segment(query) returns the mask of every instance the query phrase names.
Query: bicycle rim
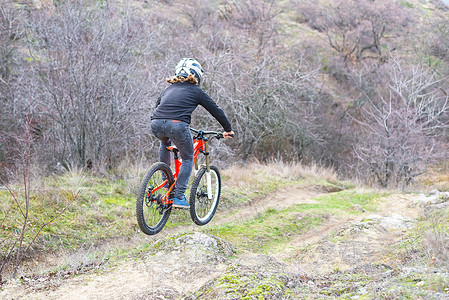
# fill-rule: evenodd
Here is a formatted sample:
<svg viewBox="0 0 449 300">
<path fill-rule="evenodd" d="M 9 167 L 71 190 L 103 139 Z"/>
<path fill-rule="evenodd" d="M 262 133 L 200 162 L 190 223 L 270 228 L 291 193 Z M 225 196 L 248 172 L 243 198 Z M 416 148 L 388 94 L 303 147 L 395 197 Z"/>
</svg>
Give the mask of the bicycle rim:
<svg viewBox="0 0 449 300">
<path fill-rule="evenodd" d="M 199 171 L 192 185 L 191 193 L 190 198 L 190 211 L 192 220 L 198 225 L 204 225 L 208 223 L 213 217 L 218 206 L 220 196 L 221 188 L 221 179 L 220 174 L 218 170 L 215 166 L 210 166 L 211 183 L 212 193 L 212 197 L 213 198 L 209 199 L 208 194 L 207 181 L 206 168 L 204 167 Z"/>
<path fill-rule="evenodd" d="M 140 229 L 146 234 L 153 235 L 161 231 L 168 219 L 171 211 L 171 205 L 169 206 L 165 205 L 162 200 L 167 191 L 162 188 L 156 189 L 160 187 L 167 178 L 169 186 L 173 183 L 173 177 L 170 168 L 164 163 L 157 163 L 152 166 L 143 179 L 141 185 L 137 198 L 136 211 L 137 218 Z"/>
</svg>

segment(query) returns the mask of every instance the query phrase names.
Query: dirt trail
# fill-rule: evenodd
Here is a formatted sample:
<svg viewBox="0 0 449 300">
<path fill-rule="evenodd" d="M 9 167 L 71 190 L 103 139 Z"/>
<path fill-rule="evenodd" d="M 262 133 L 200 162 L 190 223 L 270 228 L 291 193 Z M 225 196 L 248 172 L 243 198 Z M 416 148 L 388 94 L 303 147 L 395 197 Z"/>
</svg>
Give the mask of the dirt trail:
<svg viewBox="0 0 449 300">
<path fill-rule="evenodd" d="M 337 270 L 342 271 L 351 269 L 358 266 L 382 261 L 384 255 L 388 253 L 389 246 L 400 240 L 406 231 L 412 227 L 414 220 L 419 216 L 419 209 L 411 204 L 414 196 L 403 197 L 396 194 L 383 199 L 376 213 L 364 212 L 362 214 L 341 216 L 332 216 L 321 226 L 291 240 L 284 251 L 272 255 L 279 260 L 289 262 L 288 270 L 314 276 L 326 274 Z"/>
<path fill-rule="evenodd" d="M 287 188 L 276 192 L 276 196 L 270 196 L 262 197 L 241 208 L 234 212 L 224 215 L 217 214 L 211 222 L 211 224 L 218 225 L 233 221 L 248 219 L 257 215 L 269 209 L 282 209 L 295 204 L 311 204 L 318 203 L 312 199 L 323 193 L 315 190 L 293 187 L 295 188 Z"/>
<path fill-rule="evenodd" d="M 247 253 L 240 254 L 237 260 L 228 261 L 226 251 L 231 251 L 231 247 L 222 242 L 196 231 L 198 227 L 182 228 L 195 234 L 187 239 L 167 248 L 161 248 L 170 255 L 147 255 L 131 261 L 124 261 L 114 267 L 101 268 L 97 273 L 84 274 L 73 278 L 61 279 L 52 290 L 44 283 L 39 287 L 39 282 L 28 285 L 19 285 L 13 282 L 8 283 L 0 294 L 1 299 L 174 299 L 200 288 L 207 282 L 219 276 L 232 264 L 245 265 L 249 267 L 259 265 L 272 265 L 276 268 L 310 276 L 330 272 L 336 269 L 344 269 L 382 258 L 384 247 L 398 240 L 411 223 L 418 215 L 418 209 L 410 207 L 410 197 L 392 196 L 380 203 L 380 207 L 376 215 L 365 212 L 357 215 L 331 216 L 319 227 L 291 239 L 282 252 L 273 252 L 270 256 Z M 315 203 L 314 198 L 321 192 L 296 188 L 290 188 L 276 193 L 276 198 L 264 198 L 232 214 L 219 215 L 213 220 L 213 224 L 221 224 L 252 217 L 270 208 L 280 209 L 298 203 Z M 182 229 L 166 230 L 154 239 L 171 236 Z"/>
</svg>

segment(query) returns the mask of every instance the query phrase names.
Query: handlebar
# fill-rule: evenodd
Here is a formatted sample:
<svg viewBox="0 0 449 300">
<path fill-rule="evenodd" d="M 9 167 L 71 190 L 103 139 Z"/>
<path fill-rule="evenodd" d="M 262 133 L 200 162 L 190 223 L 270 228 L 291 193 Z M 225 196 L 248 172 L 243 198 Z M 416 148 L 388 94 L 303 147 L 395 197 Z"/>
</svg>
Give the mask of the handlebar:
<svg viewBox="0 0 449 300">
<path fill-rule="evenodd" d="M 223 133 L 219 132 L 211 131 L 207 131 L 199 130 L 192 128 L 189 129 L 196 134 L 196 137 L 193 138 L 198 139 L 203 139 L 205 135 L 211 136 L 214 138 L 219 139 L 224 138 L 224 137 Z M 232 137 L 235 135 L 231 135 Z"/>
</svg>

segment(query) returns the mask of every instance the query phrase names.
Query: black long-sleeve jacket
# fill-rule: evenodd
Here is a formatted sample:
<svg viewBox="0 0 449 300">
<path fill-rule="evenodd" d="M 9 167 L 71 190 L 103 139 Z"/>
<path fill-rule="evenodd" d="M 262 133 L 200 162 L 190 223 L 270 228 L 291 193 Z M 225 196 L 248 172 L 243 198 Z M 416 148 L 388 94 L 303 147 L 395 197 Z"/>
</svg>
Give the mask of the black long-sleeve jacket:
<svg viewBox="0 0 449 300">
<path fill-rule="evenodd" d="M 171 85 L 164 90 L 158 98 L 156 105 L 156 108 L 151 118 L 152 119 L 168 119 L 184 121 L 190 124 L 191 120 L 191 115 L 195 108 L 199 105 L 203 106 L 223 127 L 226 132 L 232 131 L 232 127 L 228 119 L 222 109 L 220 109 L 207 93 L 198 86 L 194 84 L 186 82 L 178 82 Z"/>
</svg>

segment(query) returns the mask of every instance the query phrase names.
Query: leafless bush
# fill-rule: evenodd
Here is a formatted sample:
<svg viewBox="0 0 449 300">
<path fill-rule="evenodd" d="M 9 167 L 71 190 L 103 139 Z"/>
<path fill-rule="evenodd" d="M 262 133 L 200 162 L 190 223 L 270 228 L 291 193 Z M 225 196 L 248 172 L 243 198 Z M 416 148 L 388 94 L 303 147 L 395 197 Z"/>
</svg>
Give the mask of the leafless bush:
<svg viewBox="0 0 449 300">
<path fill-rule="evenodd" d="M 304 140 L 308 139 L 311 131 L 306 127 L 310 124 L 308 120 L 313 118 L 309 113 L 315 99 L 314 82 L 316 70 L 308 67 L 305 61 L 299 59 L 293 66 L 286 67 L 273 55 L 260 60 L 256 56 L 243 62 L 229 50 L 219 58 L 211 59 L 207 65 L 212 72 L 212 83 L 206 88 L 231 117 L 234 129 L 237 133 L 235 140 L 241 158 L 245 160 L 252 156 L 265 159 L 278 155 L 291 158 L 298 158 L 302 153 Z M 284 54 L 280 50 L 279 55 Z"/>
<path fill-rule="evenodd" d="M 410 184 L 414 178 L 426 170 L 427 165 L 443 155 L 442 148 L 440 148 L 440 138 L 443 132 L 449 125 L 446 120 L 449 109 L 448 95 L 444 90 L 440 90 L 441 81 L 433 71 L 423 66 L 417 66 L 405 67 L 395 60 L 388 74 L 387 86 L 383 89 L 379 88 L 375 96 L 365 96 L 366 103 L 360 111 L 360 117 L 354 115 L 354 119 L 361 125 L 359 141 L 355 148 L 355 154 L 365 170 L 369 171 L 377 180 L 380 185 L 385 187 L 392 183 L 402 182 L 405 186 Z"/>
<path fill-rule="evenodd" d="M 191 25 L 193 30 L 196 31 L 200 30 L 202 26 L 210 20 L 216 12 L 216 11 L 209 1 L 208 2 L 197 0 L 186 2 L 182 2 L 178 10 L 180 15 L 185 15 Z"/>
<path fill-rule="evenodd" d="M 141 138 L 145 135 L 138 121 L 143 119 L 148 108 L 144 106 L 146 98 L 151 94 L 150 89 L 153 85 L 151 74 L 145 68 L 147 55 L 151 50 L 151 35 L 147 36 L 141 28 L 145 25 L 142 20 L 135 18 L 126 10 L 120 11 L 107 7 L 92 7 L 86 10 L 82 5 L 75 2 L 64 2 L 57 6 L 54 12 L 40 11 L 34 15 L 32 32 L 33 38 L 30 43 L 32 61 L 31 68 L 35 82 L 33 88 L 37 91 L 42 119 L 42 139 L 53 145 L 50 157 L 64 164 L 71 164 L 102 169 L 111 164 L 123 155 L 135 152 Z"/>
<path fill-rule="evenodd" d="M 23 35 L 24 33 L 23 20 L 21 17 L 21 11 L 15 7 L 13 1 L 5 1 L 0 8 L 0 82 L 3 92 L 3 89 L 7 88 L 8 83 L 13 75 L 11 71 L 17 63 L 18 54 L 17 51 L 18 49 L 17 44 Z"/>
<path fill-rule="evenodd" d="M 201 32 L 183 32 L 189 37 L 183 39 L 198 41 L 206 39 L 207 43 L 181 43 L 186 52 L 195 53 L 205 69 L 205 79 L 202 86 L 225 111 L 230 119 L 237 134 L 235 140 L 220 146 L 220 157 L 228 157 L 233 151 L 239 159 L 246 160 L 252 156 L 267 160 L 273 156 L 295 159 L 301 157 L 307 144 L 314 139 L 312 130 L 314 115 L 310 112 L 316 108 L 315 101 L 317 97 L 316 85 L 314 81 L 317 74 L 317 68 L 309 64 L 301 51 L 292 51 L 278 45 L 278 22 L 276 18 L 280 11 L 275 1 L 245 1 L 247 2 L 229 3 L 219 8 L 215 16 L 208 16 L 209 20 L 204 22 Z M 192 127 L 216 127 L 218 123 L 200 108 L 193 114 Z M 225 148 L 229 144 L 235 151 Z"/>
<path fill-rule="evenodd" d="M 8 221 L 8 225 L 12 226 L 11 235 L 0 238 L 0 246 L 3 251 L 0 251 L 0 276 L 13 260 L 12 266 L 13 270 L 12 276 L 15 277 L 20 266 L 25 256 L 29 251 L 33 245 L 37 237 L 41 234 L 42 230 L 52 222 L 61 216 L 71 202 L 56 212 L 44 222 L 33 220 L 34 212 L 32 209 L 32 195 L 33 191 L 31 170 L 32 164 L 32 146 L 33 140 L 32 115 L 29 110 L 22 134 L 14 137 L 17 139 L 18 151 L 21 158 L 21 189 L 17 190 L 12 188 L 1 179 L 0 181 L 8 191 L 11 199 L 11 204 L 1 214 L 3 218 L 0 223 L 3 224 L 13 210 L 17 212 L 14 216 L 19 216 L 15 222 Z M 74 194 L 71 200 L 72 202 L 79 196 Z M 2 228 L 3 233 L 9 231 Z M 29 105 L 30 110 L 32 105 Z"/>
<path fill-rule="evenodd" d="M 433 25 L 432 29 L 433 33 L 428 37 L 430 45 L 431 53 L 437 57 L 448 62 L 449 62 L 449 22 L 445 18 L 441 18 L 436 21 Z"/>
<path fill-rule="evenodd" d="M 232 13 L 232 21 L 235 22 L 235 26 L 239 27 L 242 30 L 247 32 L 249 37 L 254 40 L 258 55 L 261 55 L 262 51 L 267 47 L 269 42 L 275 42 L 275 39 L 279 24 L 275 18 L 280 12 L 275 0 L 264 0 L 260 1 L 254 0 L 246 0 L 244 1 L 239 1 L 234 3 L 235 8 Z"/>
<path fill-rule="evenodd" d="M 326 34 L 329 49 L 321 49 L 311 38 L 309 43 L 298 45 L 288 43 L 296 39 L 281 27 L 281 20 L 290 14 L 280 14 L 282 5 L 276 1 L 226 1 L 221 3 L 169 1 L 170 7 L 160 1 L 145 5 L 168 10 L 137 12 L 129 6 L 85 0 L 60 2 L 48 9 L 35 9 L 21 15 L 10 0 L 2 9 L 15 18 L 2 18 L 20 21 L 5 24 L 13 24 L 17 34 L 1 34 L 8 42 L 0 46 L 15 50 L 21 42 L 20 51 L 13 50 L 7 65 L 12 71 L 8 80 L 2 77 L 0 98 L 8 99 L 0 121 L 0 164 L 12 168 L 4 159 L 12 156 L 14 143 L 7 137 L 25 123 L 23 103 L 27 93 L 33 95 L 37 104 L 33 109 L 34 150 L 40 163 L 53 168 L 57 165 L 87 167 L 96 170 L 119 166 L 121 162 L 155 157 L 157 142 L 150 134 L 149 121 L 156 98 L 166 85 L 164 78 L 171 75 L 179 57 L 194 56 L 207 69 L 203 87 L 228 114 L 237 134 L 234 140 L 216 148 L 218 154 L 227 158 L 235 152 L 236 158 L 246 160 L 254 156 L 265 161 L 275 157 L 286 159 L 314 161 L 337 167 L 351 162 L 350 151 L 360 125 L 351 123 L 348 113 L 372 105 L 366 99 L 378 99 L 378 91 L 386 98 L 382 78 L 389 58 L 387 50 L 394 49 L 402 41 L 391 39 L 407 30 L 410 12 L 406 6 L 387 1 L 337 2 L 329 4 L 291 1 L 311 26 Z M 216 128 L 217 122 L 199 108 L 193 118 L 193 126 Z M 176 12 L 177 18 L 167 13 L 169 8 Z M 15 88 L 20 84 L 27 90 Z"/>
<path fill-rule="evenodd" d="M 20 67 L 22 56 L 20 48 L 23 44 L 21 40 L 23 38 L 25 30 L 22 10 L 16 7 L 13 1 L 4 1 L 0 7 L 0 104 L 1 108 L 0 119 L 0 179 L 6 180 L 9 172 L 13 167 L 16 159 L 18 159 L 17 154 L 14 150 L 16 146 L 14 135 L 17 133 L 20 122 L 23 118 L 23 106 L 19 100 L 22 82 Z"/>
<path fill-rule="evenodd" d="M 383 59 L 386 53 L 383 49 L 387 42 L 387 36 L 395 33 L 400 32 L 399 28 L 407 25 L 409 21 L 407 11 L 399 5 L 390 1 L 341 1 L 324 8 L 322 10 L 310 9 L 304 4 L 300 4 L 298 9 L 304 14 L 310 16 L 326 34 L 330 46 L 338 53 L 343 56 L 346 61 L 357 61 L 370 58 L 373 59 Z M 319 17 L 315 15 L 319 13 Z"/>
<path fill-rule="evenodd" d="M 430 261 L 438 265 L 447 266 L 449 262 L 449 233 L 447 229 L 448 221 L 449 209 L 442 209 L 432 208 L 426 212 L 426 220 L 428 220 L 428 226 L 424 235 L 426 242 L 427 246 L 429 250 Z"/>
</svg>

